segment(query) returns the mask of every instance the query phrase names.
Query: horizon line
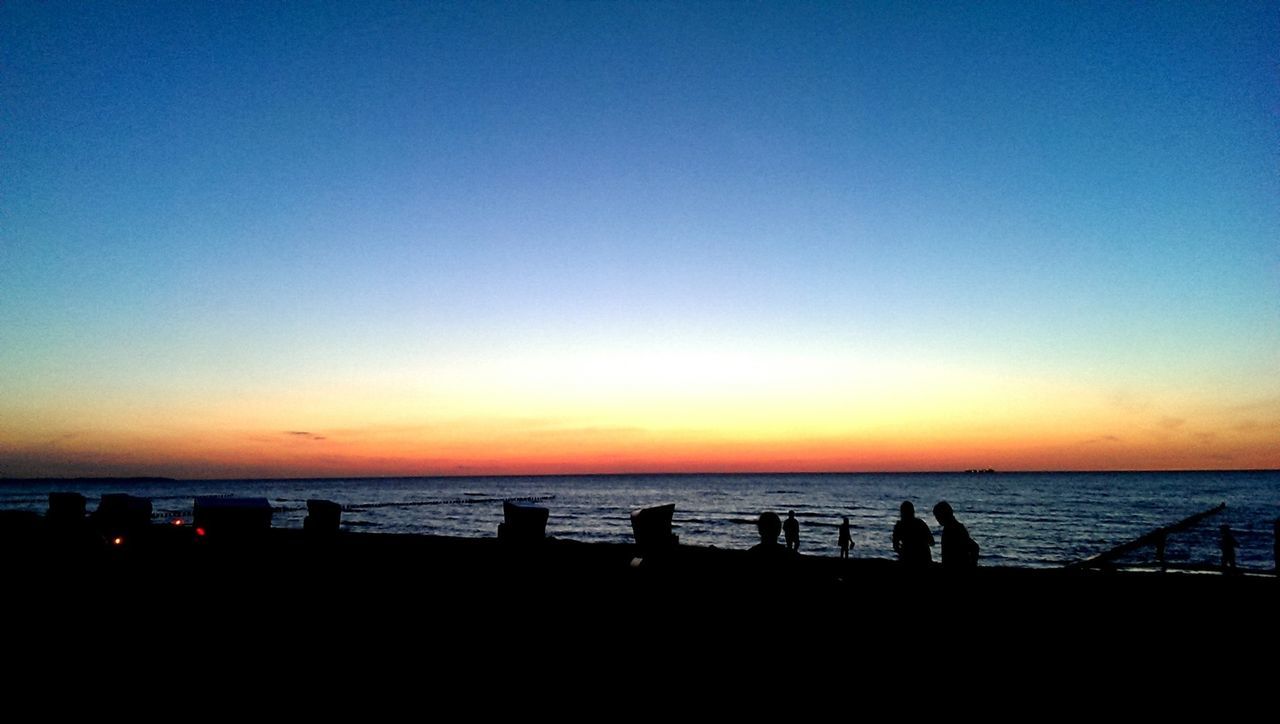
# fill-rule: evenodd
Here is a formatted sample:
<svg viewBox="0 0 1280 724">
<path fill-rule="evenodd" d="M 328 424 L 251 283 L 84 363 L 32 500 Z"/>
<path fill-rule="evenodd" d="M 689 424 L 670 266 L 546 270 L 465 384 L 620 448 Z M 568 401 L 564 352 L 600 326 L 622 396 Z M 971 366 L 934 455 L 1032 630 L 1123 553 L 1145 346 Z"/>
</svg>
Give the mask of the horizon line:
<svg viewBox="0 0 1280 724">
<path fill-rule="evenodd" d="M 888 471 L 740 471 L 653 472 L 547 473 L 520 474 L 512 473 L 487 474 L 467 473 L 444 473 L 413 475 L 379 475 L 371 476 L 349 475 L 325 476 L 185 478 L 151 475 L 0 477 L 0 483 L 68 481 L 154 481 L 177 482 L 223 482 L 257 480 L 281 481 L 326 480 L 398 480 L 432 478 L 565 478 L 616 477 L 773 476 L 908 475 L 985 475 L 1112 474 L 1156 473 L 1174 474 L 1187 473 L 1247 473 L 1280 472 L 1280 468 L 1190 468 L 1180 469 L 1004 470 L 991 469 Z"/>
</svg>

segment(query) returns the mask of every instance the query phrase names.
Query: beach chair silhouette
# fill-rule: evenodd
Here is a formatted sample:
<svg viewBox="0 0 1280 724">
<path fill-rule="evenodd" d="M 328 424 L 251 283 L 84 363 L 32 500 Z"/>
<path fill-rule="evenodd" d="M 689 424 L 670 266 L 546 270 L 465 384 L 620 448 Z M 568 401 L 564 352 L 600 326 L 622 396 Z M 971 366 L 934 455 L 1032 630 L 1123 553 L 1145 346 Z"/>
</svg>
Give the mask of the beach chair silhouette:
<svg viewBox="0 0 1280 724">
<path fill-rule="evenodd" d="M 498 525 L 498 539 L 505 543 L 520 543 L 524 544 L 542 542 L 545 538 L 545 532 L 550 510 L 546 508 L 509 501 L 503 501 L 504 522 Z"/>
</svg>

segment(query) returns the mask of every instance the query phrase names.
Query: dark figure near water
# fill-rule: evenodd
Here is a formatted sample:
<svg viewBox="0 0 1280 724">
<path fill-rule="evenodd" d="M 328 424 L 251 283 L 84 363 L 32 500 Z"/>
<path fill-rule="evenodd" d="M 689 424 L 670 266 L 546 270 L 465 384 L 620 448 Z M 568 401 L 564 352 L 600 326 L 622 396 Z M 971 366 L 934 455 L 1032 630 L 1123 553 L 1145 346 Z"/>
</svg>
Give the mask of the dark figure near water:
<svg viewBox="0 0 1280 724">
<path fill-rule="evenodd" d="M 756 523 L 761 542 L 749 549 L 748 553 L 759 560 L 779 560 L 788 559 L 794 556 L 793 552 L 779 544 L 778 537 L 782 530 L 782 521 L 776 513 L 770 512 L 763 512 Z"/>
<path fill-rule="evenodd" d="M 892 537 L 893 548 L 903 566 L 915 568 L 927 568 L 932 561 L 931 549 L 934 544 L 933 534 L 925 522 L 915 517 L 914 504 L 905 500 L 900 507 L 901 518 L 894 526 Z"/>
<path fill-rule="evenodd" d="M 850 548 L 854 545 L 851 536 L 850 526 L 847 515 L 839 527 L 838 542 L 840 550 L 840 558 L 848 558 Z"/>
<path fill-rule="evenodd" d="M 755 523 L 756 530 L 760 531 L 760 541 L 746 552 L 763 571 L 781 571 L 779 567 L 790 568 L 792 560 L 797 558 L 795 552 L 782 546 L 778 540 L 778 533 L 782 533 L 782 520 L 777 513 L 767 512 L 760 514 L 760 518 Z"/>
<path fill-rule="evenodd" d="M 1162 572 L 1167 571 L 1166 552 L 1166 548 L 1167 538 L 1166 534 L 1162 532 L 1157 535 L 1155 539 L 1155 548 L 1156 558 Z"/>
<path fill-rule="evenodd" d="M 789 550 L 798 552 L 799 542 L 799 525 L 798 521 L 795 517 L 794 511 L 789 511 L 788 517 L 783 524 L 783 530 L 785 534 L 786 547 Z"/>
<path fill-rule="evenodd" d="M 1229 525 L 1224 524 L 1220 526 L 1220 544 L 1222 556 L 1222 569 L 1224 573 L 1238 572 L 1236 556 L 1236 550 L 1238 547 L 1238 543 L 1231 531 Z"/>
<path fill-rule="evenodd" d="M 952 507 L 945 501 L 941 501 L 933 507 L 933 515 L 943 527 L 941 550 L 942 565 L 945 569 L 958 570 L 975 568 L 977 564 L 979 548 L 969 535 L 966 528 L 955 517 Z"/>
</svg>

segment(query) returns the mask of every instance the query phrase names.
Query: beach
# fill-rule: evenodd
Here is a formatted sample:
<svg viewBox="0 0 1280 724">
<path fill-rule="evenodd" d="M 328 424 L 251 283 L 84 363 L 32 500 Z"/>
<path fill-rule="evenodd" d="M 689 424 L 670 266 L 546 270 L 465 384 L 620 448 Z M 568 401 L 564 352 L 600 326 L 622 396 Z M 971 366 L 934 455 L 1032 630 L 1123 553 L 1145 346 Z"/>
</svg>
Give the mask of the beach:
<svg viewBox="0 0 1280 724">
<path fill-rule="evenodd" d="M 630 543 L 587 543 L 556 538 L 521 546 L 494 538 L 341 532 L 317 538 L 297 529 L 274 529 L 240 545 L 203 545 L 188 526 L 157 525 L 125 546 L 68 547 L 42 536 L 2 536 L 7 658 L 18 666 L 9 686 L 37 691 L 54 684 L 87 691 L 108 681 L 116 692 L 143 687 L 180 705 L 197 695 L 216 694 L 215 706 L 247 706 L 267 695 L 301 711 L 366 717 L 395 706 L 463 706 L 527 716 L 546 707 L 575 712 L 636 697 L 639 712 L 672 706 L 671 696 L 701 706 L 775 709 L 791 691 L 824 690 L 880 700 L 931 692 L 980 692 L 1055 695 L 1076 686 L 1103 687 L 1129 701 L 1190 675 L 1200 684 L 1264 686 L 1265 671 L 1247 663 L 1276 650 L 1280 583 L 1274 576 L 1084 571 L 986 566 L 955 576 L 939 568 L 909 572 L 893 560 L 800 555 L 781 563 L 755 559 L 748 550 L 679 545 L 653 555 Z M 742 690 L 742 683 L 762 674 L 767 684 Z"/>
<path fill-rule="evenodd" d="M 36 535 L 21 542 L 11 533 L 6 538 L 5 568 L 11 588 L 26 592 L 12 615 L 21 620 L 78 621 L 164 631 L 181 621 L 184 635 L 267 626 L 273 638 L 286 630 L 373 631 L 383 637 L 396 628 L 418 629 L 446 639 L 507 630 L 557 633 L 659 629 L 689 635 L 784 629 L 812 635 L 835 622 L 856 622 L 863 637 L 892 639 L 894 627 L 916 621 L 1003 636 L 1022 630 L 1055 637 L 1064 632 L 1113 633 L 1173 630 L 1196 635 L 1248 625 L 1272 631 L 1280 586 L 1274 576 L 982 568 L 960 574 L 937 568 L 908 571 L 892 560 L 796 556 L 781 563 L 756 560 L 750 552 L 680 545 L 650 556 L 634 545 L 550 540 L 530 545 L 506 544 L 494 538 L 345 533 L 318 540 L 301 531 L 273 529 L 246 545 L 201 545 L 188 527 L 156 526 L 124 547 L 68 546 Z"/>
<path fill-rule="evenodd" d="M 53 530 L 43 513 L 13 509 L 1 514 L 0 539 L 12 649 L 21 656 L 115 656 L 148 670 L 158 665 L 157 652 L 172 650 L 197 671 L 227 660 L 242 668 L 335 667 L 347 677 L 407 656 L 438 664 L 442 657 L 496 675 L 558 678 L 566 670 L 599 677 L 609 671 L 654 673 L 646 662 L 729 670 L 763 654 L 784 659 L 786 649 L 809 667 L 841 650 L 876 670 L 883 660 L 910 667 L 918 657 L 934 672 L 937 652 L 953 646 L 969 653 L 1068 669 L 1077 657 L 1094 662 L 1210 661 L 1219 656 L 1252 656 L 1276 646 L 1280 583 L 1269 570 L 1226 576 L 1206 566 L 1165 571 L 1129 563 L 1150 558 L 1150 550 L 1120 560 L 1117 570 L 990 564 L 957 575 L 936 565 L 924 570 L 907 570 L 890 556 L 871 556 L 856 548 L 851 560 L 804 548 L 813 526 L 803 527 L 801 552 L 781 562 L 757 559 L 749 550 L 759 538 L 727 547 L 685 542 L 645 549 L 628 533 L 605 540 L 580 540 L 556 530 L 554 515 L 544 537 L 512 542 L 496 538 L 496 526 L 472 535 L 374 532 L 344 525 L 326 534 L 274 523 L 245 539 L 202 538 L 190 519 L 178 525 L 160 509 L 116 544 L 94 526 L 92 513 L 69 529 Z M 502 505 L 486 502 L 464 506 L 502 519 Z M 688 514 L 676 507 L 673 530 L 689 531 Z M 555 499 L 527 505 L 548 507 L 574 497 L 561 486 Z M 598 493 L 599 481 L 576 482 L 580 488 Z M 759 488 L 791 491 L 766 478 Z M 478 488 L 477 480 L 453 481 L 452 486 Z M 973 677 L 985 676 L 986 666 L 974 663 Z M 199 490 L 232 488 L 213 482 Z"/>
</svg>

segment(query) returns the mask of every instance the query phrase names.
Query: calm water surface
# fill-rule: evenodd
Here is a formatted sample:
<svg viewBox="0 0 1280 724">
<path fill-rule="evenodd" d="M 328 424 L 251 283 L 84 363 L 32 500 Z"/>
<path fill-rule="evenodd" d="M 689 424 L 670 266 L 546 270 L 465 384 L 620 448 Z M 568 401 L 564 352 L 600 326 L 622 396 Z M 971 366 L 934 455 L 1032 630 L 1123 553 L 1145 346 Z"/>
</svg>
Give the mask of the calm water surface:
<svg viewBox="0 0 1280 724">
<path fill-rule="evenodd" d="M 1240 544 L 1239 564 L 1252 568 L 1273 568 L 1273 523 L 1280 515 L 1280 471 L 1260 472 L 912 474 L 660 475 L 205 481 L 11 483 L 0 485 L 0 508 L 44 510 L 51 490 L 75 490 L 88 496 L 91 510 L 103 492 L 125 492 L 151 498 L 157 516 L 189 516 L 195 495 L 224 494 L 267 497 L 277 509 L 274 526 L 301 527 L 307 498 L 325 498 L 344 504 L 343 524 L 348 530 L 492 537 L 501 519 L 501 500 L 509 498 L 533 499 L 552 510 L 547 532 L 553 536 L 588 541 L 630 541 L 629 510 L 662 503 L 676 503 L 675 530 L 683 543 L 744 549 L 755 543 L 754 519 L 762 510 L 795 511 L 802 524 L 801 551 L 817 555 L 837 555 L 837 525 L 847 515 L 854 529 L 855 557 L 892 557 L 890 534 L 901 501 L 909 499 L 938 535 L 940 529 L 929 512 L 936 501 L 947 499 L 982 548 L 982 565 L 1056 566 L 1093 555 L 1156 528 L 1226 501 L 1228 510 L 1169 540 L 1167 555 L 1172 562 L 1207 565 L 1219 561 L 1218 525 L 1230 524 Z M 1137 565 L 1150 562 L 1153 551 L 1137 551 L 1125 561 Z"/>
</svg>

